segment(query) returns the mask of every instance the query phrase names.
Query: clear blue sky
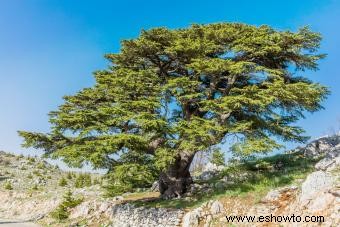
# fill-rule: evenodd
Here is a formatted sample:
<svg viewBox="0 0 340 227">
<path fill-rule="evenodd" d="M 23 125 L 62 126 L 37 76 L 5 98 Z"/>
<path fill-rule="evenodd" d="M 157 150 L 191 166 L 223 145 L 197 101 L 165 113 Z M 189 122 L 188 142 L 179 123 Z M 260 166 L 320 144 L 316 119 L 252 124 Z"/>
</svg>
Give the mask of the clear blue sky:
<svg viewBox="0 0 340 227">
<path fill-rule="evenodd" d="M 340 116 L 340 79 L 339 75 L 340 57 L 340 31 L 339 27 L 340 15 L 340 1 L 322 0 L 301 0 L 289 1 L 257 0 L 241 1 L 217 0 L 202 1 L 198 0 L 186 1 L 173 0 L 169 1 L 137 1 L 71 0 L 2 0 L 0 4 L 0 150 L 22 153 L 29 153 L 20 147 L 21 140 L 17 135 L 16 130 L 26 130 L 47 132 L 49 127 L 47 113 L 62 103 L 62 95 L 72 94 L 84 87 L 90 86 L 94 83 L 92 72 L 106 67 L 107 63 L 102 56 L 106 53 L 119 51 L 120 40 L 137 36 L 141 30 L 157 26 L 164 26 L 172 28 L 186 27 L 192 23 L 229 22 L 242 22 L 257 25 L 266 24 L 278 29 L 287 29 L 295 31 L 299 26 L 310 25 L 313 30 L 322 33 L 324 38 L 320 52 L 327 53 L 328 57 L 320 62 L 320 70 L 316 72 L 305 72 L 310 78 L 323 84 L 330 86 L 332 94 L 324 104 L 326 109 L 312 115 L 308 115 L 306 119 L 299 122 L 307 131 L 308 135 L 316 137 L 325 133 L 329 127 L 335 126 L 337 120 Z"/>
</svg>

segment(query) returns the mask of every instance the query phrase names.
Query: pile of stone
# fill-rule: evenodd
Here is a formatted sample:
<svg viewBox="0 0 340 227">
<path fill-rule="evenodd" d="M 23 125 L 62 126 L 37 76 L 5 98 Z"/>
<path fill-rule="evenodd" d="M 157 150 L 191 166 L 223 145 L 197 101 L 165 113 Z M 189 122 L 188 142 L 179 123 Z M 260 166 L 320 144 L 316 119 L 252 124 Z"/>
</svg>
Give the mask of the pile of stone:
<svg viewBox="0 0 340 227">
<path fill-rule="evenodd" d="M 127 227 L 132 227 L 136 226 L 143 227 L 169 227 L 180 226 L 181 221 L 184 214 L 184 211 L 180 209 L 155 208 L 137 207 L 132 204 L 127 203 L 125 204 L 117 204 L 112 207 L 112 213 L 111 218 L 112 222 L 112 226 Z"/>
</svg>

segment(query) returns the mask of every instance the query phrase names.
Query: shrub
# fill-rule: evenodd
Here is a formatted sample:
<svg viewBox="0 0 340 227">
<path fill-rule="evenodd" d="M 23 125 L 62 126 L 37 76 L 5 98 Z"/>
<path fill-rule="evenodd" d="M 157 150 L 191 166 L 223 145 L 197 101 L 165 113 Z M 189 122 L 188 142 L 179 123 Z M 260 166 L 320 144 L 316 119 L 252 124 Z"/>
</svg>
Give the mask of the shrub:
<svg viewBox="0 0 340 227">
<path fill-rule="evenodd" d="M 99 184 L 99 182 L 98 178 L 95 178 L 93 181 L 94 186 L 95 185 Z"/>
<path fill-rule="evenodd" d="M 7 190 L 12 190 L 13 188 L 11 182 L 7 181 L 4 185 L 4 188 Z"/>
<path fill-rule="evenodd" d="M 32 188 L 32 190 L 38 190 L 38 185 L 36 184 L 34 184 Z"/>
<path fill-rule="evenodd" d="M 35 163 L 35 161 L 36 161 L 34 157 L 28 157 L 27 160 L 28 158 L 28 163 L 31 164 Z"/>
<path fill-rule="evenodd" d="M 36 167 L 39 169 L 44 169 L 46 167 L 44 163 L 43 162 L 39 162 Z"/>
<path fill-rule="evenodd" d="M 65 178 L 63 176 L 59 181 L 58 185 L 62 187 L 66 186 L 67 184 L 67 182 Z"/>
<path fill-rule="evenodd" d="M 91 178 L 90 174 L 79 174 L 77 178 L 76 177 L 75 186 L 77 188 L 79 188 L 91 186 Z"/>
<path fill-rule="evenodd" d="M 71 180 L 72 178 L 72 174 L 73 173 L 69 172 L 67 174 L 67 179 Z"/>
<path fill-rule="evenodd" d="M 63 197 L 63 200 L 54 211 L 50 213 L 52 218 L 59 220 L 59 221 L 64 220 L 68 218 L 70 212 L 69 209 L 75 207 L 81 203 L 83 202 L 83 198 L 79 198 L 77 199 L 73 198 L 72 193 L 70 190 L 68 190 Z"/>
<path fill-rule="evenodd" d="M 89 174 L 85 174 L 84 177 L 84 184 L 87 188 L 88 187 L 92 185 L 91 176 Z"/>
<path fill-rule="evenodd" d="M 37 176 L 42 177 L 42 174 L 37 170 L 33 170 L 32 173 Z"/>
<path fill-rule="evenodd" d="M 218 166 L 223 165 L 225 164 L 225 160 L 224 153 L 222 153 L 220 149 L 214 149 L 212 153 L 211 160 L 210 158 L 211 163 L 212 163 Z"/>
</svg>

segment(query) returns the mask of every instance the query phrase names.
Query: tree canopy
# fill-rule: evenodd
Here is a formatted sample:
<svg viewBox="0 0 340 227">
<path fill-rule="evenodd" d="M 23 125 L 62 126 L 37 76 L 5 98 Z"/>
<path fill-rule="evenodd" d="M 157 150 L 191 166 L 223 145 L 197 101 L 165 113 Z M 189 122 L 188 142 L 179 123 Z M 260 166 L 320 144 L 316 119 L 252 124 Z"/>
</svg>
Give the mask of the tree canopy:
<svg viewBox="0 0 340 227">
<path fill-rule="evenodd" d="M 304 74 L 310 70 L 316 70 L 318 60 L 325 56 L 317 53 L 322 37 L 305 26 L 296 32 L 286 31 L 279 31 L 267 26 L 258 27 L 239 23 L 218 23 L 203 25 L 195 24 L 187 28 L 179 29 L 156 28 L 142 31 L 138 38 L 122 41 L 120 53 L 106 54 L 106 58 L 110 63 L 109 68 L 93 73 L 96 81 L 93 87 L 83 89 L 74 95 L 64 97 L 65 102 L 55 111 L 50 112 L 51 132 L 45 133 L 18 131 L 24 139 L 24 146 L 43 149 L 47 157 L 60 158 L 69 165 L 78 167 L 87 161 L 97 168 L 106 168 L 113 173 L 120 168 L 122 173 L 133 172 L 134 181 L 142 181 L 151 178 L 155 173 L 164 172 L 181 160 L 185 160 L 184 164 L 177 165 L 179 171 L 187 171 L 196 152 L 205 150 L 220 143 L 230 135 L 239 138 L 232 148 L 233 152 L 243 155 L 247 155 L 259 152 L 267 152 L 280 147 L 280 141 L 304 141 L 308 138 L 303 135 L 303 129 L 294 124 L 298 119 L 303 118 L 305 112 L 314 112 L 322 108 L 321 103 L 328 93 L 327 88 L 308 79 Z M 176 174 L 175 178 L 182 174 Z"/>
</svg>

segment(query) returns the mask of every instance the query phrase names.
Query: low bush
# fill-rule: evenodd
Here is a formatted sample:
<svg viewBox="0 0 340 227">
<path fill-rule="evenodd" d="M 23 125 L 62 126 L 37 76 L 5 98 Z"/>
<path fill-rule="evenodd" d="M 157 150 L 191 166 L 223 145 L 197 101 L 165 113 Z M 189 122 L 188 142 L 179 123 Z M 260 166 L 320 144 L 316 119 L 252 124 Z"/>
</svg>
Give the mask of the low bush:
<svg viewBox="0 0 340 227">
<path fill-rule="evenodd" d="M 63 176 L 59 181 L 58 185 L 62 187 L 66 186 L 68 184 L 65 178 Z"/>
<path fill-rule="evenodd" d="M 12 190 L 13 188 L 11 182 L 7 181 L 4 185 L 4 189 L 8 190 Z"/>
<path fill-rule="evenodd" d="M 81 203 L 83 202 L 83 198 L 74 198 L 71 191 L 69 191 L 71 190 L 67 191 L 63 197 L 63 200 L 58 206 L 55 210 L 50 213 L 51 217 L 60 221 L 64 220 L 68 218 L 70 213 L 70 209 L 75 207 Z"/>
</svg>

